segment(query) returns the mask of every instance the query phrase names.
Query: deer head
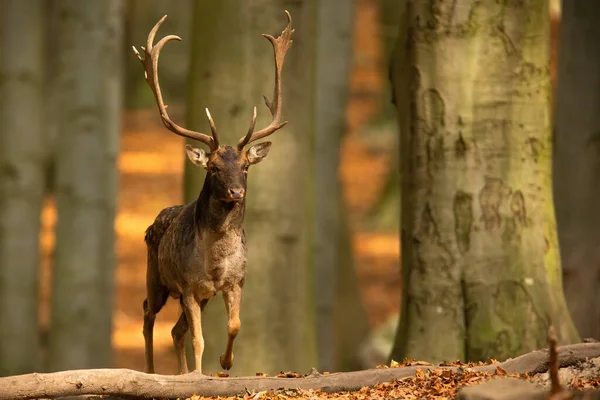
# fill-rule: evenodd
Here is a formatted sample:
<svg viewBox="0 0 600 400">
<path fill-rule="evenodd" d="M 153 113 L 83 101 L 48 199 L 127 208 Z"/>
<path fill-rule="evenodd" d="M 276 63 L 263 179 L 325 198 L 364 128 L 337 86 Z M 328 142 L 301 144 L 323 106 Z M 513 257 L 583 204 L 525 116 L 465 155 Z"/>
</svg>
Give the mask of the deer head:
<svg viewBox="0 0 600 400">
<path fill-rule="evenodd" d="M 275 81 L 273 98 L 271 102 L 264 96 L 265 105 L 270 109 L 272 117 L 270 124 L 262 129 L 255 131 L 257 111 L 255 106 L 247 134 L 240 139 L 235 147 L 219 144 L 217 130 L 208 108 L 205 109 L 211 131 L 211 135 L 186 129 L 176 124 L 169 118 L 159 85 L 158 72 L 158 61 L 161 49 L 168 41 L 175 40 L 181 41 L 180 37 L 173 35 L 166 36 L 153 45 L 154 38 L 160 26 L 166 20 L 166 15 L 158 21 L 148 35 L 146 47 L 141 47 L 145 55 L 144 59 L 134 46 L 133 50 L 144 67 L 146 81 L 152 90 L 154 94 L 162 121 L 166 128 L 178 135 L 196 140 L 207 145 L 209 149 L 208 153 L 203 150 L 186 144 L 186 152 L 192 163 L 207 170 L 207 183 L 211 185 L 214 195 L 222 201 L 232 202 L 241 200 L 245 197 L 247 171 L 250 165 L 256 164 L 266 157 L 271 147 L 271 142 L 263 142 L 246 149 L 247 145 L 270 135 L 285 126 L 288 121 L 281 121 L 282 103 L 282 92 L 281 73 L 286 53 L 292 43 L 291 37 L 294 31 L 291 27 L 291 15 L 285 10 L 289 23 L 278 38 L 265 34 L 261 35 L 270 41 L 273 47 L 275 64 Z"/>
<path fill-rule="evenodd" d="M 186 144 L 186 151 L 189 158 L 193 164 L 206 169 L 207 173 L 206 179 L 212 190 L 213 195 L 221 201 L 230 202 L 240 201 L 244 198 L 247 184 L 247 174 L 250 165 L 256 164 L 265 158 L 271 146 L 271 142 L 263 142 L 253 146 L 246 150 L 239 150 L 230 146 L 220 146 L 214 151 L 207 153 L 203 150 Z"/>
</svg>

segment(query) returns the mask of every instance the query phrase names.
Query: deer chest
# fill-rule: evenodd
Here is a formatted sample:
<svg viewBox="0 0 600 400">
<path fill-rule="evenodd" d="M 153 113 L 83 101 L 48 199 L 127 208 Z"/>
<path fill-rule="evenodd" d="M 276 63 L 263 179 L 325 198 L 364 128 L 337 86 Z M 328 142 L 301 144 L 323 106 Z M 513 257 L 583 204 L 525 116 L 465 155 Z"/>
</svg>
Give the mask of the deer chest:
<svg viewBox="0 0 600 400">
<path fill-rule="evenodd" d="M 246 249 L 241 239 L 240 235 L 226 235 L 215 237 L 211 237 L 211 235 L 206 235 L 203 248 L 203 262 L 204 270 L 207 276 L 213 283 L 216 291 L 220 291 L 223 287 L 237 284 L 244 278 L 246 266 Z"/>
</svg>

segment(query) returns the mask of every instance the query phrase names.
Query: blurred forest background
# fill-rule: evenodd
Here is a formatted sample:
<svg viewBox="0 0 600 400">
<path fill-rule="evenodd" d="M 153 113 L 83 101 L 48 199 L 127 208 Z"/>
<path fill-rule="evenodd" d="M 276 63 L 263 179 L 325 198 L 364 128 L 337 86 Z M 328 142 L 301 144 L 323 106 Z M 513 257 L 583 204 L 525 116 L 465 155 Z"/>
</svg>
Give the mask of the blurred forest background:
<svg viewBox="0 0 600 400">
<path fill-rule="evenodd" d="M 436 15 L 449 2 L 425 1 L 409 13 L 408 1 L 386 0 L 298 1 L 86 0 L 0 0 L 0 127 L 0 374 L 111 366 L 143 370 L 144 360 L 142 327 L 146 264 L 144 232 L 162 208 L 196 199 L 204 174 L 184 159 L 184 140 L 163 128 L 153 98 L 130 46 L 144 45 L 149 31 L 163 14 L 169 15 L 156 38 L 175 33 L 184 40 L 164 47 L 160 65 L 161 85 L 172 119 L 191 129 L 207 131 L 203 107 L 209 107 L 225 142 L 231 143 L 244 133 L 254 104 L 258 107 L 259 125 L 268 119 L 260 94 L 272 94 L 272 49 L 259 33 L 279 34 L 285 23 L 284 8 L 291 12 L 296 32 L 283 72 L 285 129 L 273 135 L 273 150 L 266 161 L 250 173 L 246 229 L 250 251 L 233 375 L 294 369 L 305 373 L 313 366 L 326 371 L 366 368 L 387 362 L 390 354 L 430 360 L 503 358 L 544 344 L 538 333 L 527 332 L 527 325 L 545 328 L 544 310 L 555 319 L 563 343 L 599 335 L 600 317 L 597 295 L 599 287 L 596 212 L 592 204 L 598 173 L 597 154 L 582 156 L 587 139 L 569 139 L 561 132 L 579 123 L 578 130 L 598 129 L 599 51 L 592 49 L 600 31 L 594 25 L 600 9 L 593 0 L 583 0 L 562 11 L 558 0 L 530 2 L 523 15 L 511 14 L 507 30 L 526 20 L 523 38 L 542 38 L 514 52 L 539 55 L 541 75 L 551 76 L 556 130 L 554 141 L 562 169 L 555 171 L 556 209 L 563 262 L 565 293 L 578 334 L 564 305 L 557 247 L 552 261 L 539 264 L 551 283 L 530 296 L 545 299 L 532 305 L 513 289 L 489 288 L 460 304 L 469 314 L 476 303 L 491 309 L 527 305 L 516 323 L 501 312 L 480 330 L 495 334 L 493 341 L 479 340 L 471 325 L 458 330 L 460 351 L 447 350 L 456 343 L 440 340 L 442 348 L 429 345 L 438 337 L 455 334 L 444 327 L 441 313 L 454 320 L 473 318 L 442 312 L 453 291 L 426 277 L 413 285 L 408 267 L 400 274 L 400 163 L 411 158 L 408 145 L 400 151 L 398 129 L 411 125 L 403 119 L 416 83 L 451 81 L 440 66 L 420 67 L 418 79 L 404 80 L 401 70 L 414 71 L 402 60 L 403 48 L 420 55 L 417 36 L 406 33 L 420 30 L 407 15 Z M 442 202 L 412 212 L 402 199 L 407 233 L 415 220 L 434 242 L 421 242 L 430 259 L 402 252 L 404 264 L 444 265 L 446 255 L 435 248 L 445 240 L 434 223 L 422 223 Z M 171 300 L 157 318 L 154 335 L 156 372 L 171 374 L 177 369 L 170 331 L 179 314 L 179 304 Z M 216 372 L 226 337 L 225 310 L 220 300 L 211 301 L 204 319 L 206 350 L 204 354 L 205 371 Z M 418 63 L 439 59 L 455 65 L 444 51 L 465 62 L 463 79 L 468 79 L 470 57 L 476 60 L 485 45 L 467 33 L 454 42 L 427 50 Z M 424 121 L 451 115 L 454 107 L 424 95 Z M 571 44 L 564 54 L 565 83 L 556 85 L 559 37 Z M 551 166 L 550 151 L 542 139 L 532 139 L 531 150 L 542 154 L 541 169 Z M 557 237 L 553 226 L 523 236 L 541 238 L 550 249 Z M 508 250 L 504 262 L 528 261 L 537 254 Z M 446 293 L 427 306 L 413 303 L 420 293 Z M 446 204 L 448 214 L 460 215 L 467 194 Z M 499 196 L 517 196 L 497 188 L 501 183 L 486 178 L 484 186 Z M 455 263 L 475 263 L 481 274 L 493 266 L 480 257 Z M 499 213 L 498 208 L 482 189 L 478 201 Z M 532 107 L 550 107 L 538 87 Z M 495 7 L 489 1 L 474 10 L 477 19 Z M 506 176 L 515 177 L 528 167 L 512 165 Z M 532 119 L 546 115 L 519 103 Z M 450 282 L 457 277 L 442 269 L 437 278 Z M 536 207 L 524 224 L 538 225 Z M 530 266 L 519 264 L 527 286 Z M 442 322 L 433 324 L 425 316 L 430 310 Z M 446 230 L 461 236 L 460 221 Z M 498 298 L 498 304 L 488 304 L 478 295 Z M 491 245 L 483 240 L 477 249 L 484 254 Z M 531 323 L 527 313 L 534 312 L 540 318 Z M 412 286 L 402 294 L 402 279 Z M 441 175 L 453 184 L 462 179 Z M 459 133 L 461 147 L 469 134 Z M 470 351 L 464 337 L 476 343 Z M 509 206 L 518 214 L 520 202 Z M 536 44 L 547 50 L 527 50 Z M 416 244 L 411 238 L 401 248 Z M 513 67 L 499 62 L 497 69 Z"/>
</svg>

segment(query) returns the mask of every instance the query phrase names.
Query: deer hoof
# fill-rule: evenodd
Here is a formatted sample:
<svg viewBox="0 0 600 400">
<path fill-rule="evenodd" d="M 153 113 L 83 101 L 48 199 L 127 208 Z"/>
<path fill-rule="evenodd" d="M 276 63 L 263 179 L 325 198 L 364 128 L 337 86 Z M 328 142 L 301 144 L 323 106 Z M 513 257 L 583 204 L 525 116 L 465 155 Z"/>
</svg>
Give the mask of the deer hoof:
<svg viewBox="0 0 600 400">
<path fill-rule="evenodd" d="M 232 353 L 231 356 L 232 357 L 228 360 L 225 359 L 225 354 L 222 354 L 220 357 L 220 363 L 221 367 L 225 370 L 229 370 L 232 366 L 234 357 Z"/>
</svg>

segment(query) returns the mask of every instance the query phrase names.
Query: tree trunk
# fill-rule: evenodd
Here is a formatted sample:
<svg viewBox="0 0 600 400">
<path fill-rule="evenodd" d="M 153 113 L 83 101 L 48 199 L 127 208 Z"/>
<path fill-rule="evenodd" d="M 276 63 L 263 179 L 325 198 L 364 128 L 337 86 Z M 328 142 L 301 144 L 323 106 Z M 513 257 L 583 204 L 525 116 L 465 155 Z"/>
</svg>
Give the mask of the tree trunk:
<svg viewBox="0 0 600 400">
<path fill-rule="evenodd" d="M 111 344 L 114 266 L 114 223 L 116 207 L 117 177 L 117 158 L 120 128 L 121 84 L 121 0 L 96 0 L 83 2 L 72 0 L 62 0 L 55 3 L 58 8 L 56 71 L 54 88 L 57 101 L 56 192 L 58 214 L 56 256 L 52 282 L 51 330 L 49 344 L 50 370 L 110 366 L 112 358 Z"/>
<path fill-rule="evenodd" d="M 353 261 L 352 236 L 349 226 L 348 212 L 344 199 L 340 198 L 338 209 L 340 229 L 337 257 L 337 266 L 334 277 L 336 286 L 333 310 L 333 323 L 334 327 L 333 336 L 334 340 L 333 371 L 352 371 L 362 369 L 359 357 L 359 350 L 362 343 L 368 335 L 369 327 L 366 309 L 360 295 L 358 279 Z"/>
<path fill-rule="evenodd" d="M 355 0 L 345 0 L 338 3 L 330 1 L 319 2 L 317 25 L 318 34 L 317 51 L 315 137 L 314 198 L 313 202 L 315 213 L 314 249 L 317 344 L 320 369 L 327 371 L 352 369 L 357 366 L 355 359 L 356 351 L 368 328 L 365 311 L 360 300 L 352 260 L 348 221 L 342 216 L 346 211 L 342 196 L 338 170 L 339 166 L 341 141 L 346 129 L 346 106 L 348 98 L 349 75 L 352 57 Z"/>
<path fill-rule="evenodd" d="M 258 107 L 257 128 L 268 124 L 272 116 L 262 102 L 262 95 L 272 97 L 274 80 L 273 48 L 260 34 L 278 35 L 286 25 L 285 8 L 291 13 L 296 32 L 283 69 L 283 118 L 290 123 L 272 136 L 273 146 L 266 160 L 249 171 L 245 228 L 248 245 L 248 269 L 242 298 L 241 317 L 241 330 L 235 344 L 233 374 L 273 373 L 282 370 L 308 371 L 315 363 L 314 327 L 311 282 L 312 277 L 308 268 L 308 206 L 310 153 L 309 148 L 312 123 L 312 83 L 314 2 L 305 0 L 293 3 L 277 0 L 245 2 L 226 0 L 218 2 L 195 2 L 187 121 L 187 127 L 208 132 L 208 125 L 202 108 L 209 107 L 223 144 L 234 145 L 247 131 L 254 105 Z M 221 295 L 209 302 L 203 317 L 206 348 L 204 355 L 203 371 L 210 372 L 220 371 L 219 357 L 225 348 L 226 336 L 226 314 Z M 197 198 L 203 173 L 186 162 L 186 200 Z"/>
<path fill-rule="evenodd" d="M 403 296 L 401 320 L 393 354 L 394 359 L 408 357 L 431 361 L 462 359 L 471 361 L 510 357 L 546 345 L 546 317 L 551 318 L 561 343 L 577 342 L 578 337 L 564 300 L 552 196 L 551 157 L 549 50 L 549 13 L 547 0 L 523 2 L 465 1 L 442 4 L 432 1 L 410 2 L 408 31 L 402 31 L 395 62 L 394 81 L 401 135 Z"/>
<path fill-rule="evenodd" d="M 44 71 L 43 67 L 44 15 L 43 3 L 36 0 L 5 0 L 0 3 L 0 97 L 0 125 L 2 129 L 0 136 L 0 375 L 17 374 L 38 370 L 40 360 L 38 322 L 38 272 L 40 261 L 39 241 L 40 217 L 44 193 L 44 173 L 47 156 L 44 137 L 43 100 Z"/>
<path fill-rule="evenodd" d="M 583 337 L 594 337 L 600 339 L 600 304 L 597 300 L 600 289 L 600 212 L 595 204 L 600 196 L 600 113 L 600 49 L 591 38 L 600 38 L 600 3 L 592 0 L 582 0 L 577 2 L 563 1 L 560 32 L 558 80 L 556 106 L 555 157 L 555 185 L 556 207 L 562 258 L 565 296 L 576 326 Z"/>
</svg>

